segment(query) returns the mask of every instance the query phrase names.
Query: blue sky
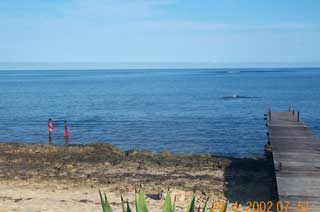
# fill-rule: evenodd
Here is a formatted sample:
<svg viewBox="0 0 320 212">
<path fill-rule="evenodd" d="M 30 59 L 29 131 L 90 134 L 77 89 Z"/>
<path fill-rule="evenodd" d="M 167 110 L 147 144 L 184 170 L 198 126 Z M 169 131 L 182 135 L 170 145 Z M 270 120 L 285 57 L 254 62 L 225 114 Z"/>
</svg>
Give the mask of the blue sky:
<svg viewBox="0 0 320 212">
<path fill-rule="evenodd" d="M 314 0 L 210 0 L 108 0 L 6 0 L 0 2 L 0 63 L 138 63 L 190 63 L 199 64 L 203 63 L 218 64 L 297 64 L 320 65 L 320 1 Z"/>
</svg>

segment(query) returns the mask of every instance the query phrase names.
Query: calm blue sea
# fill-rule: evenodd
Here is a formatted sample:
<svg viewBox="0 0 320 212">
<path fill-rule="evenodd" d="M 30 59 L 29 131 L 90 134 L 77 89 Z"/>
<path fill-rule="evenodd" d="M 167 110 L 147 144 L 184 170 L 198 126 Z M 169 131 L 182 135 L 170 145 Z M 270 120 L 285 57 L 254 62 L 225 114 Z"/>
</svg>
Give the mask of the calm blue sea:
<svg viewBox="0 0 320 212">
<path fill-rule="evenodd" d="M 301 111 L 302 118 L 316 133 L 320 135 L 320 69 L 188 69 L 173 70 L 165 70 L 70 70 L 0 71 L 0 141 L 6 141 L 30 143 L 48 143 L 47 126 L 47 119 L 52 117 L 55 127 L 53 143 L 58 144 L 63 144 L 63 120 L 68 120 L 70 131 L 70 143 L 81 143 L 104 142 L 113 144 L 123 149 L 139 148 L 158 151 L 169 150 L 176 152 L 208 153 L 233 156 L 263 156 L 263 147 L 266 142 L 266 129 L 263 115 L 270 106 L 274 110 L 288 110 L 289 105 Z"/>
</svg>

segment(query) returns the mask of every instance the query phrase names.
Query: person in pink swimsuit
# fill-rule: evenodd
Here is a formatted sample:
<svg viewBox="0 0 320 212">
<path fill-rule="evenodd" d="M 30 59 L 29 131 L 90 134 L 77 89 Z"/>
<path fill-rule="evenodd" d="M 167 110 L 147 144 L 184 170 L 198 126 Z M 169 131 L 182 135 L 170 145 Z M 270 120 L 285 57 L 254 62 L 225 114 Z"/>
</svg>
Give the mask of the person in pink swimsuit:
<svg viewBox="0 0 320 212">
<path fill-rule="evenodd" d="M 54 128 L 51 117 L 48 121 L 48 127 L 49 141 L 51 144 L 52 140 L 52 136 Z"/>
<path fill-rule="evenodd" d="M 64 136 L 65 144 L 68 144 L 69 140 L 69 131 L 66 119 L 64 122 Z"/>
</svg>

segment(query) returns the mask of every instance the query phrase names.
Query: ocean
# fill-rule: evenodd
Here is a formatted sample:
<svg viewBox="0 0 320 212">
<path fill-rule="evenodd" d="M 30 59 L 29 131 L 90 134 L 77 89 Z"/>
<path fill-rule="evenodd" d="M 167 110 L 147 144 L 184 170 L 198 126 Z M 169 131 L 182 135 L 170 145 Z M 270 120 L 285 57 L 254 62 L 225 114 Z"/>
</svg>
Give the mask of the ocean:
<svg viewBox="0 0 320 212">
<path fill-rule="evenodd" d="M 270 108 L 275 111 L 287 111 L 290 106 L 301 112 L 301 117 L 311 128 L 316 134 L 320 135 L 320 69 L 295 68 L 277 69 L 188 69 L 92 70 L 6 70 L 0 71 L 0 141 L 7 142 L 39 143 L 44 144 L 48 143 L 47 120 L 51 118 L 55 127 L 52 144 L 63 145 L 63 121 L 68 120 L 70 132 L 69 144 L 110 143 L 124 150 L 133 149 L 143 149 L 155 151 L 168 151 L 190 153 L 206 153 L 226 156 L 243 157 L 252 157 L 263 156 L 264 145 L 267 141 L 264 114 Z"/>
</svg>

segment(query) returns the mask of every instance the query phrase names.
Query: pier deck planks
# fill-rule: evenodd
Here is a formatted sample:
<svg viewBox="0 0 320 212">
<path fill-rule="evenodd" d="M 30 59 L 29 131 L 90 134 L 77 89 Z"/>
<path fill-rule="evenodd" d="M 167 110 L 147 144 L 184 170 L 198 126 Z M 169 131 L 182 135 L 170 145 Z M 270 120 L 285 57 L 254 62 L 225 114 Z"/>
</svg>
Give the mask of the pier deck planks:
<svg viewBox="0 0 320 212">
<path fill-rule="evenodd" d="M 320 212 L 320 140 L 312 132 L 301 120 L 298 122 L 297 113 L 293 114 L 292 112 L 270 112 L 268 118 L 269 140 L 271 144 L 275 170 L 279 200 L 280 201 L 286 201 L 290 202 L 290 211 L 298 211 L 297 205 L 299 200 L 304 203 L 309 202 L 309 212 Z"/>
</svg>

